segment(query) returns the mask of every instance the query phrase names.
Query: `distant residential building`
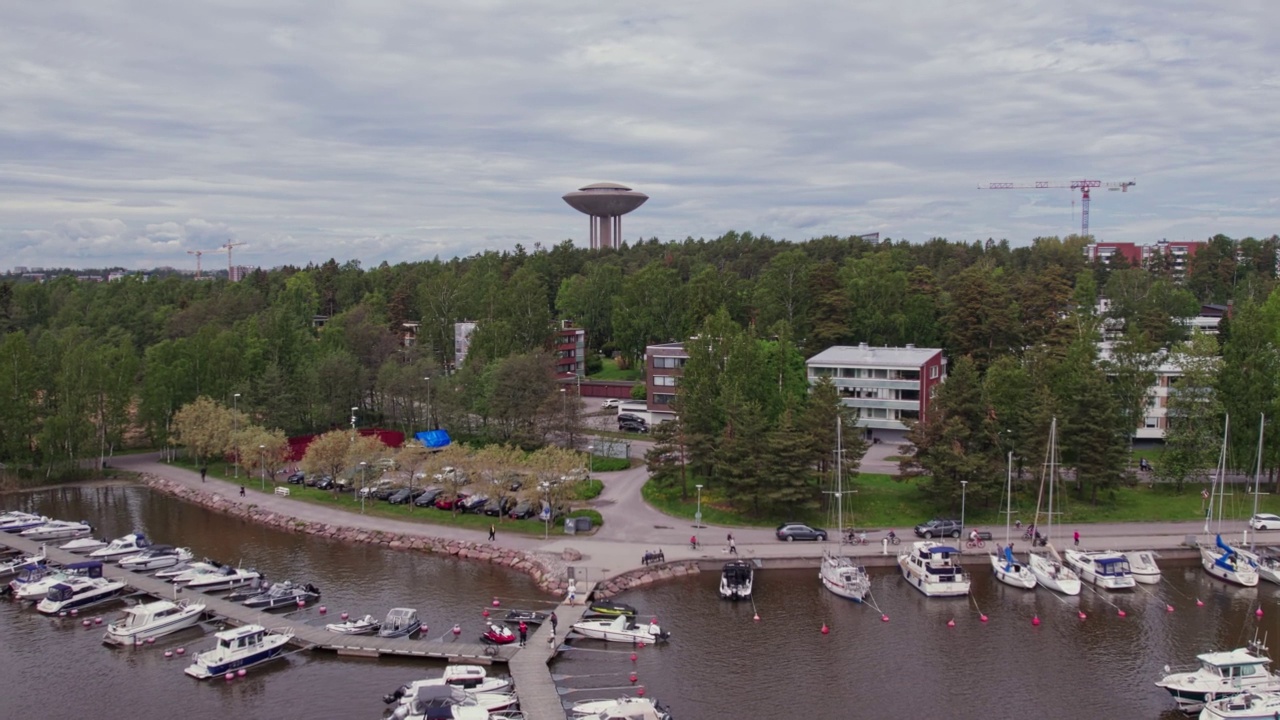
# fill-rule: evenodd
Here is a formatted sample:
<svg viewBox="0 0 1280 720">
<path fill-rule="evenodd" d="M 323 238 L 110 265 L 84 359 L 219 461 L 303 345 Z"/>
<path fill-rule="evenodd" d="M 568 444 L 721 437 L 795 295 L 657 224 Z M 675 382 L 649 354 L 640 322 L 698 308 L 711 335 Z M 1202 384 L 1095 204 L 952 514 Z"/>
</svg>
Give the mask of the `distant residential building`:
<svg viewBox="0 0 1280 720">
<path fill-rule="evenodd" d="M 1148 402 L 1143 415 L 1133 431 L 1133 437 L 1139 439 L 1164 439 L 1168 426 L 1168 401 L 1171 387 L 1175 387 L 1182 374 L 1181 368 L 1173 361 L 1169 350 L 1161 349 L 1151 361 L 1154 365 L 1155 382 L 1147 391 Z M 1113 356 L 1114 343 L 1109 341 L 1099 343 L 1099 361 L 1109 361 Z"/>
<path fill-rule="evenodd" d="M 407 348 L 416 346 L 421 323 L 412 321 L 406 321 L 401 323 L 402 328 L 401 339 L 403 346 Z"/>
<path fill-rule="evenodd" d="M 228 278 L 230 282 L 240 282 L 250 274 L 259 268 L 253 266 L 235 265 L 228 268 Z"/>
<path fill-rule="evenodd" d="M 1191 259 L 1199 249 L 1208 243 L 1201 241 L 1175 241 L 1161 240 L 1152 244 L 1139 245 L 1134 243 L 1116 242 L 1101 242 L 1088 244 L 1083 251 L 1089 261 L 1109 262 L 1117 256 L 1123 257 L 1130 266 L 1150 269 L 1155 268 L 1166 268 L 1174 279 L 1180 281 L 1185 279 Z"/>
<path fill-rule="evenodd" d="M 672 413 L 672 405 L 677 394 L 678 383 L 689 357 L 684 343 L 666 343 L 646 346 L 645 355 L 646 395 L 648 410 L 657 412 Z"/>
<path fill-rule="evenodd" d="M 476 322 L 470 321 L 463 321 L 454 323 L 454 368 L 458 368 L 462 366 L 468 353 L 472 334 L 473 334 L 476 328 Z"/>
<path fill-rule="evenodd" d="M 115 272 L 112 272 L 107 275 L 107 281 L 110 282 L 121 280 L 129 275 L 129 273 L 119 271 Z"/>
<path fill-rule="evenodd" d="M 585 375 L 586 349 L 586 334 L 584 329 L 575 327 L 571 320 L 563 320 L 555 334 L 555 370 L 558 376 L 564 377 L 571 376 L 581 376 Z"/>
<path fill-rule="evenodd" d="M 22 275 L 28 272 L 28 268 L 25 266 L 15 266 L 13 269 L 12 274 L 18 275 Z"/>
<path fill-rule="evenodd" d="M 810 385 L 825 377 L 833 382 L 844 404 L 859 410 L 859 425 L 868 429 L 907 430 L 907 422 L 923 420 L 939 385 L 946 379 L 947 362 L 940 349 L 933 348 L 899 347 L 873 347 L 863 343 L 857 346 L 833 346 L 806 360 Z"/>
</svg>

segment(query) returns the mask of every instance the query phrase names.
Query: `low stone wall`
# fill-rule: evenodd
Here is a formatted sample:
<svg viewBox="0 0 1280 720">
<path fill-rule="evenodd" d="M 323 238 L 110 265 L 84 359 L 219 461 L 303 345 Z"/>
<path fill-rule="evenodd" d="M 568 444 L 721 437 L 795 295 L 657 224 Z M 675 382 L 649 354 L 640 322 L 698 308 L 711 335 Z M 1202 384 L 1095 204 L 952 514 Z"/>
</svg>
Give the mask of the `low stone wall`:
<svg viewBox="0 0 1280 720">
<path fill-rule="evenodd" d="M 600 583 L 597 587 L 595 593 L 599 598 L 610 598 L 626 590 L 680 577 L 700 573 L 699 561 L 689 560 L 654 565 L 634 570 L 611 578 Z"/>
<path fill-rule="evenodd" d="M 151 475 L 143 474 L 142 481 L 154 490 L 207 509 L 288 532 L 309 534 L 344 542 L 377 544 L 391 549 L 421 552 L 487 562 L 531 575 L 539 588 L 554 595 L 565 596 L 568 590 L 567 574 L 560 557 L 554 555 L 507 549 L 484 543 L 445 539 L 411 534 L 377 531 L 332 524 L 306 521 L 289 515 L 268 511 L 251 504 L 234 500 Z"/>
</svg>

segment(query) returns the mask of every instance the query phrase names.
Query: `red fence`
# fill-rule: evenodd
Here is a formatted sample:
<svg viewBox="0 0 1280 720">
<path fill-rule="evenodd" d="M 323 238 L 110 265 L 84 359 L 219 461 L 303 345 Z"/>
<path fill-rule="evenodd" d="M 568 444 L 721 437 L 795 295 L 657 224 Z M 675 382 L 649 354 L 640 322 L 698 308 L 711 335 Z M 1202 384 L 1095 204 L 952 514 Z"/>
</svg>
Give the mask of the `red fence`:
<svg viewBox="0 0 1280 720">
<path fill-rule="evenodd" d="M 403 445 L 406 436 L 402 432 L 377 428 L 362 428 L 357 430 L 358 434 L 362 436 L 377 436 L 383 443 L 389 447 L 397 448 Z M 296 462 L 301 460 L 307 448 L 317 436 L 316 434 L 293 437 L 288 439 L 289 447 L 288 462 Z"/>
</svg>

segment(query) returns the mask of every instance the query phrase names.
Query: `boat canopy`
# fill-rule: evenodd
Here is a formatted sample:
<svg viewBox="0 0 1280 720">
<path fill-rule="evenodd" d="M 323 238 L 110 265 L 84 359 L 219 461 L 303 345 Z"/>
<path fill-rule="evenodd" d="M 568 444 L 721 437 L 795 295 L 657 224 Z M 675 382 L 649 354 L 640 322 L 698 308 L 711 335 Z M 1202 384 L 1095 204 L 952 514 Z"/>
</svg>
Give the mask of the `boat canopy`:
<svg viewBox="0 0 1280 720">
<path fill-rule="evenodd" d="M 959 551 L 955 548 L 947 546 L 933 546 L 928 548 L 924 548 L 925 551 L 930 554 L 957 554 Z"/>
<path fill-rule="evenodd" d="M 102 575 L 103 563 L 100 561 L 82 561 L 84 562 L 71 563 L 63 567 L 65 570 L 76 573 L 80 573 L 91 578 L 100 578 Z"/>
</svg>

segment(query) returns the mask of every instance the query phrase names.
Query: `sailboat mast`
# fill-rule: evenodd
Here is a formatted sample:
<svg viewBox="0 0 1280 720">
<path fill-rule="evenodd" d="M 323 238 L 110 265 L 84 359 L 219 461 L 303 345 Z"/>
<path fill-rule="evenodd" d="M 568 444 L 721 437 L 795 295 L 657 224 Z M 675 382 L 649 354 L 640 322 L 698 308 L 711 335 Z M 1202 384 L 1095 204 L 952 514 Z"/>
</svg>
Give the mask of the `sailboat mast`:
<svg viewBox="0 0 1280 720">
<path fill-rule="evenodd" d="M 1253 515 L 1257 515 L 1258 511 L 1260 478 L 1261 474 L 1261 469 L 1264 433 L 1265 429 L 1265 414 L 1260 414 L 1259 429 L 1259 436 L 1255 469 Z M 1250 540 L 1251 550 L 1255 548 L 1256 544 L 1256 535 L 1250 534 Z"/>
<path fill-rule="evenodd" d="M 844 532 L 842 516 L 843 505 L 842 482 L 842 419 L 838 412 L 837 417 L 837 426 L 836 473 L 836 488 L 835 497 L 837 501 L 837 532 L 842 534 Z"/>
<path fill-rule="evenodd" d="M 1224 419 L 1224 431 L 1216 477 L 1214 483 L 1215 492 L 1211 490 L 1209 506 L 1206 512 L 1204 532 L 1210 533 L 1209 527 L 1214 508 L 1214 499 L 1215 495 L 1219 496 L 1219 515 L 1220 515 L 1225 493 L 1225 469 L 1227 453 L 1227 442 L 1229 434 L 1229 414 L 1225 414 Z M 1219 531 L 1221 523 L 1219 519 Z"/>
<path fill-rule="evenodd" d="M 1007 499 L 1006 518 L 1006 545 L 1010 544 L 1011 536 L 1011 517 L 1012 513 L 1011 500 L 1011 490 L 1012 470 L 1013 452 L 1009 450 L 1007 458 L 1007 472 L 1006 495 Z"/>
<path fill-rule="evenodd" d="M 1053 510 L 1053 500 L 1054 486 L 1056 482 L 1056 416 L 1051 421 L 1051 431 L 1048 451 L 1049 453 L 1049 482 L 1048 503 L 1047 524 L 1046 531 L 1042 536 L 1046 538 L 1050 537 L 1050 532 L 1052 528 Z"/>
</svg>

